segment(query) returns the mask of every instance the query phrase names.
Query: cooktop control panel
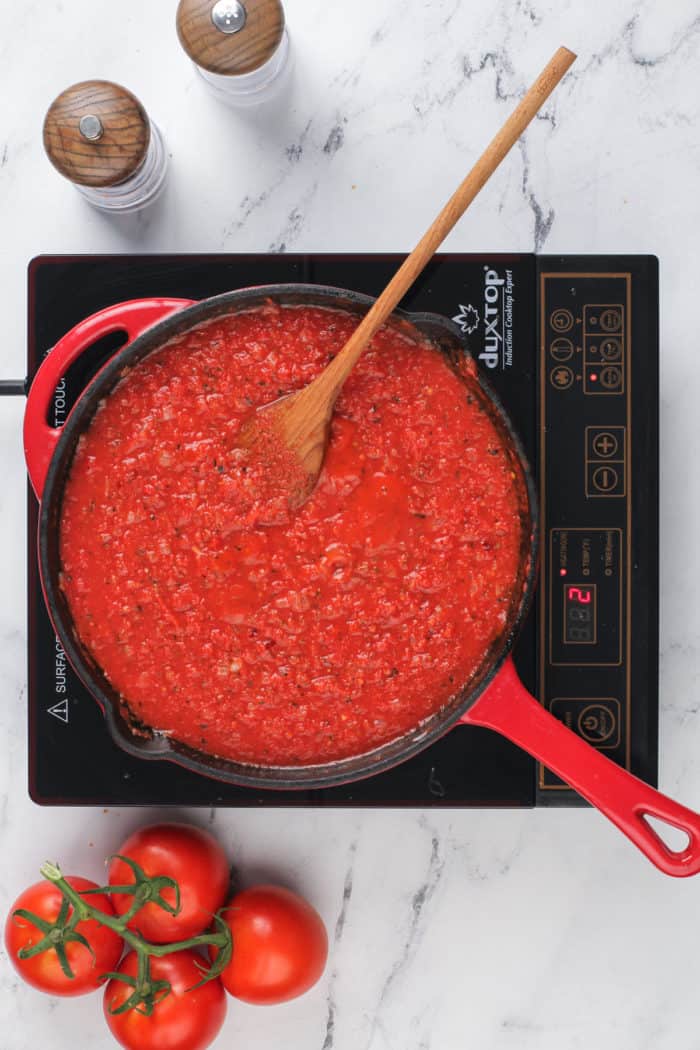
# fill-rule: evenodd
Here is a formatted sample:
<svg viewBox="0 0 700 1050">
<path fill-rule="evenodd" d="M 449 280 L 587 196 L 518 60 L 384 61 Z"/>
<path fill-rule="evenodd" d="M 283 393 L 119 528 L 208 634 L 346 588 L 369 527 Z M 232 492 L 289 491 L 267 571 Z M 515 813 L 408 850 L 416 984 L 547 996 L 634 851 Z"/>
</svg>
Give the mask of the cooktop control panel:
<svg viewBox="0 0 700 1050">
<path fill-rule="evenodd" d="M 656 492 L 657 454 L 648 432 L 656 417 L 647 372 L 652 356 L 646 350 L 647 339 L 656 337 L 653 319 L 643 316 L 646 303 L 633 304 L 633 273 L 622 268 L 592 271 L 587 267 L 548 268 L 548 259 L 542 259 L 539 274 L 540 457 L 538 478 L 541 514 L 539 650 L 540 699 L 549 710 L 585 740 L 628 769 L 633 769 L 635 729 L 649 730 L 632 724 L 639 710 L 632 702 L 632 688 L 645 688 L 641 672 L 648 654 L 635 651 L 633 629 L 648 626 L 649 610 L 642 599 L 647 573 L 655 574 L 656 550 L 649 547 L 650 534 L 638 517 L 640 505 L 649 503 L 648 485 Z M 571 793 L 547 768 L 539 767 L 538 790 L 556 804 L 556 793 Z M 644 489 L 641 502 L 635 489 L 640 483 Z M 644 324 L 638 339 L 636 324 Z"/>
</svg>

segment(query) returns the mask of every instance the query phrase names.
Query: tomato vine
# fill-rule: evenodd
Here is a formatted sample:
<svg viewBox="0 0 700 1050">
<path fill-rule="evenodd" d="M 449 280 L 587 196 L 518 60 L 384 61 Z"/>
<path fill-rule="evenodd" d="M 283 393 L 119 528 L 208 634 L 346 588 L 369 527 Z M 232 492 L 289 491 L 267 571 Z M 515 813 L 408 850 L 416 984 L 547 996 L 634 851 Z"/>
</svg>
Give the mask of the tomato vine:
<svg viewBox="0 0 700 1050">
<path fill-rule="evenodd" d="M 150 960 L 188 949 L 206 948 L 212 950 L 213 960 L 207 967 L 204 956 L 200 967 L 202 977 L 191 990 L 218 978 L 231 960 L 233 947 L 231 931 L 219 911 L 212 916 L 214 929 L 185 940 L 166 944 L 153 944 L 127 926 L 145 904 L 152 903 L 174 916 L 179 913 L 181 905 L 179 884 L 168 876 L 149 877 L 137 863 L 128 857 L 115 855 L 125 862 L 134 874 L 134 882 L 125 885 L 97 887 L 79 892 L 66 880 L 57 864 L 46 862 L 40 869 L 41 875 L 61 892 L 63 899 L 59 913 L 54 922 L 49 922 L 27 909 L 16 909 L 14 916 L 32 924 L 43 936 L 38 942 L 19 951 L 19 958 L 28 959 L 49 950 L 55 950 L 64 973 L 69 979 L 74 977 L 66 953 L 66 945 L 72 942 L 80 943 L 95 957 L 88 940 L 76 928 L 81 921 L 93 920 L 117 933 L 136 953 L 138 961 L 137 975 L 133 977 L 117 972 L 103 973 L 100 978 L 122 981 L 133 989 L 124 1002 L 112 1012 L 118 1014 L 134 1009 L 150 1017 L 156 1007 L 172 990 L 168 981 L 152 979 Z M 135 898 L 130 908 L 121 916 L 109 915 L 92 905 L 85 897 L 94 894 L 109 895 L 114 893 L 129 894 Z M 173 890 L 175 903 L 171 903 L 162 896 L 163 889 Z"/>
</svg>

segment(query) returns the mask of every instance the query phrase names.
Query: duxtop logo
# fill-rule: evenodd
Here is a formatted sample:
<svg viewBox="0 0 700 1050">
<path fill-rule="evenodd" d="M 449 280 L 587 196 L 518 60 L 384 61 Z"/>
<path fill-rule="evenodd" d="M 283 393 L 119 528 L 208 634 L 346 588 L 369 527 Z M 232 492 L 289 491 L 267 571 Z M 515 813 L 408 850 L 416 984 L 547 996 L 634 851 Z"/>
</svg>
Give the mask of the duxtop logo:
<svg viewBox="0 0 700 1050">
<path fill-rule="evenodd" d="M 472 335 L 478 330 L 483 318 L 483 344 L 477 357 L 488 369 L 504 368 L 512 366 L 513 334 L 513 283 L 512 270 L 506 270 L 503 277 L 494 269 L 484 265 L 484 284 L 482 313 L 472 304 L 459 304 L 459 310 L 452 318 L 465 335 Z"/>
</svg>

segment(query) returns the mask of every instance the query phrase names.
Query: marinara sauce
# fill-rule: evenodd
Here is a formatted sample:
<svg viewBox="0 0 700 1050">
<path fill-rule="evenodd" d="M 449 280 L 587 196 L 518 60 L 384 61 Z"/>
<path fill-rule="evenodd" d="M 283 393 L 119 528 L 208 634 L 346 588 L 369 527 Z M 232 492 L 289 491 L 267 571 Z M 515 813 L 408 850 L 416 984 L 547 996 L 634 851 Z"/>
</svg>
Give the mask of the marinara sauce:
<svg viewBox="0 0 700 1050">
<path fill-rule="evenodd" d="M 438 709 L 477 672 L 507 623 L 520 575 L 522 532 L 520 478 L 472 378 L 455 374 L 437 349 L 392 325 L 380 331 L 344 386 L 334 414 L 331 438 L 318 486 L 301 508 L 262 524 L 244 508 L 247 465 L 235 441 L 238 430 L 254 409 L 308 383 L 341 348 L 358 321 L 340 310 L 270 305 L 202 324 L 134 366 L 100 407 L 78 447 L 64 491 L 60 538 L 62 583 L 79 636 L 138 720 L 205 753 L 256 764 L 308 765 L 363 753 L 405 733 Z"/>
</svg>

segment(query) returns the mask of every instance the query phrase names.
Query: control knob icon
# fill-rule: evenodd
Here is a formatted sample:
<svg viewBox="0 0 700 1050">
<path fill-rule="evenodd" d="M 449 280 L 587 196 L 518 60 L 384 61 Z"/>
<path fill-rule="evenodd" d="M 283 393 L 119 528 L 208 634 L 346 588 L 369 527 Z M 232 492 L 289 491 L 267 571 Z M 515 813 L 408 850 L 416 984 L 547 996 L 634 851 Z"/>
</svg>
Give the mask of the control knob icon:
<svg viewBox="0 0 700 1050">
<path fill-rule="evenodd" d="M 568 389 L 573 384 L 574 376 L 572 369 L 566 366 L 560 366 L 553 369 L 550 375 L 550 382 L 556 389 L 563 390 Z"/>
<path fill-rule="evenodd" d="M 622 373 L 619 367 L 615 366 L 605 366 L 600 373 L 600 384 L 607 389 L 612 390 L 616 389 L 621 385 Z"/>
<path fill-rule="evenodd" d="M 622 317 L 620 309 L 615 307 L 604 309 L 600 315 L 600 322 L 601 328 L 605 331 L 616 331 L 620 329 L 622 324 Z"/>
<path fill-rule="evenodd" d="M 565 332 L 572 328 L 574 321 L 572 314 L 568 309 L 555 309 L 550 318 L 551 327 L 558 332 Z"/>
<path fill-rule="evenodd" d="M 573 355 L 574 350 L 571 340 L 567 338 L 557 338 L 551 343 L 550 350 L 550 354 L 554 360 L 561 363 L 569 360 Z"/>
</svg>

